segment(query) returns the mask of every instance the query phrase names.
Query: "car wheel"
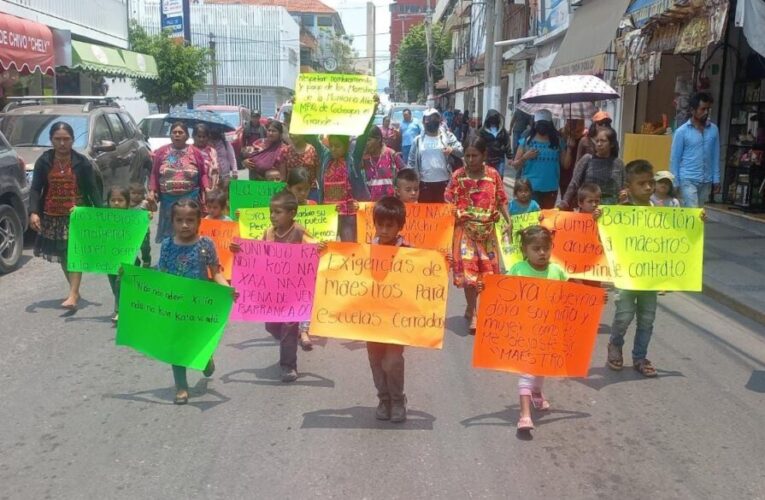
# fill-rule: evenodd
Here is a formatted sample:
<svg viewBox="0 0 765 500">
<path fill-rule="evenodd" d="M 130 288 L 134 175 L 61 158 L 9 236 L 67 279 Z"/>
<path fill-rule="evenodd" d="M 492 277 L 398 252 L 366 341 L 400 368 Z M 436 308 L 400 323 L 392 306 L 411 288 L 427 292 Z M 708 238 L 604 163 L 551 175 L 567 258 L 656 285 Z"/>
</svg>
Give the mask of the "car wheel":
<svg viewBox="0 0 765 500">
<path fill-rule="evenodd" d="M 23 227 L 15 210 L 10 205 L 0 205 L 0 273 L 7 273 L 14 269 L 17 265 L 21 256 L 23 245 Z"/>
</svg>

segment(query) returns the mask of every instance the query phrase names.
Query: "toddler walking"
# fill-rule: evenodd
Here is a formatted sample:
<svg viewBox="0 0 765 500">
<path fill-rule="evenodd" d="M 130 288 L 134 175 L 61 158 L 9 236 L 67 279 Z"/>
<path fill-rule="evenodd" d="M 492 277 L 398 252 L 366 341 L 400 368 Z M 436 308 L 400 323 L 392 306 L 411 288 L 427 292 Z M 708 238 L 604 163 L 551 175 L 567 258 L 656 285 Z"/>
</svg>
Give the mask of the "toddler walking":
<svg viewBox="0 0 765 500">
<path fill-rule="evenodd" d="M 131 194 L 129 189 L 121 186 L 112 186 L 109 191 L 107 198 L 107 207 L 114 209 L 130 209 Z M 112 323 L 116 325 L 118 318 L 120 283 L 120 278 L 119 274 L 111 274 L 107 275 L 114 298 L 114 306 L 113 310 Z"/>
</svg>

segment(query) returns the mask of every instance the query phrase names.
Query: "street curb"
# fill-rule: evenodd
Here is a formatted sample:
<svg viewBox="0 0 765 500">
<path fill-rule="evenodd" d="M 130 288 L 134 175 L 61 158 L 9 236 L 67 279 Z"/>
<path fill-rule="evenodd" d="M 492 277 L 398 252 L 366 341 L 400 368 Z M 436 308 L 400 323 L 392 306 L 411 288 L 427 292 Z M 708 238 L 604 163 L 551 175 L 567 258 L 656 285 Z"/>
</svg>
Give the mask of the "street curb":
<svg viewBox="0 0 765 500">
<path fill-rule="evenodd" d="M 745 303 L 734 298 L 715 287 L 708 284 L 703 284 L 702 293 L 717 302 L 758 323 L 765 325 L 765 312 L 753 308 Z"/>
</svg>

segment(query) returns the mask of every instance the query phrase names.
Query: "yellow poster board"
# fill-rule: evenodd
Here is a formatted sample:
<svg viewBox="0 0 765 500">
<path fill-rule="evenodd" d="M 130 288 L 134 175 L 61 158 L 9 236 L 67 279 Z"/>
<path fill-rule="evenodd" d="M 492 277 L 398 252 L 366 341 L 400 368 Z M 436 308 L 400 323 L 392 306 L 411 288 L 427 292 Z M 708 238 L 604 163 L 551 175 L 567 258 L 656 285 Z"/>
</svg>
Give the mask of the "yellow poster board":
<svg viewBox="0 0 765 500">
<path fill-rule="evenodd" d="M 630 134 L 625 134 L 624 138 L 623 153 L 623 160 L 625 165 L 629 162 L 638 159 L 643 159 L 649 161 L 654 168 L 654 172 L 662 170 L 670 170 L 670 156 L 672 140 L 672 135 L 666 135 Z"/>
<path fill-rule="evenodd" d="M 296 83 L 295 100 L 290 126 L 290 133 L 295 134 L 317 135 L 321 134 L 357 136 L 363 133 L 375 109 L 374 96 L 376 92 L 376 83 L 374 77 L 362 75 L 304 73 L 299 75 Z"/>
<path fill-rule="evenodd" d="M 640 206 L 602 206 L 602 216 L 598 220 L 598 228 L 602 244 L 607 256 L 615 286 L 621 289 L 643 291 L 702 291 L 704 236 L 704 223 L 701 217 L 701 209 Z"/>
</svg>

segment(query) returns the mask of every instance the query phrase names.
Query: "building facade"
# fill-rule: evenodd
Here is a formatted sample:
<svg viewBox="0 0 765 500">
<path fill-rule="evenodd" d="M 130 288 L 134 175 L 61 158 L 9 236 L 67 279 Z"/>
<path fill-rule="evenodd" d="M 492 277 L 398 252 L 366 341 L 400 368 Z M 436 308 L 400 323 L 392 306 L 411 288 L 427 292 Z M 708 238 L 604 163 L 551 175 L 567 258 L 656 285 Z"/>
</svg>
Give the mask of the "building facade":
<svg viewBox="0 0 765 500">
<path fill-rule="evenodd" d="M 395 63 L 402 42 L 413 26 L 423 23 L 426 17 L 429 5 L 432 0 L 397 0 L 389 6 L 391 16 L 390 35 L 390 52 L 391 56 L 390 77 L 390 88 L 393 89 L 394 100 L 409 101 L 414 97 L 404 96 L 396 84 Z M 435 4 L 435 0 L 431 3 Z"/>
<path fill-rule="evenodd" d="M 191 5 L 191 43 L 199 47 L 210 47 L 211 40 L 215 42 L 216 80 L 210 75 L 205 89 L 194 96 L 194 106 L 205 104 L 238 105 L 260 110 L 266 116 L 275 114 L 279 106 L 292 95 L 300 66 L 300 28 L 293 18 L 283 7 L 206 3 Z M 150 0 L 135 4 L 132 8 L 132 17 L 150 33 L 158 33 L 160 26 L 160 2 Z"/>
</svg>

